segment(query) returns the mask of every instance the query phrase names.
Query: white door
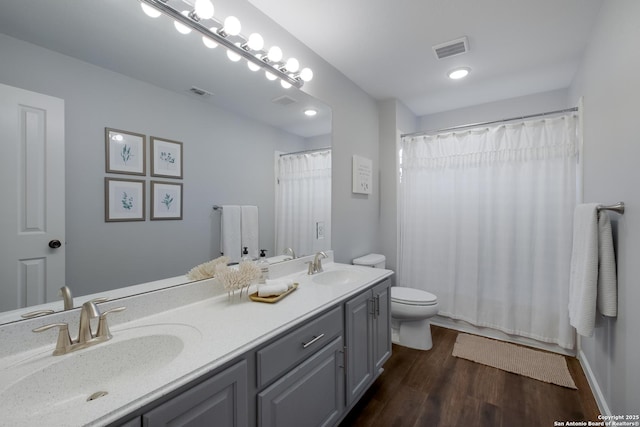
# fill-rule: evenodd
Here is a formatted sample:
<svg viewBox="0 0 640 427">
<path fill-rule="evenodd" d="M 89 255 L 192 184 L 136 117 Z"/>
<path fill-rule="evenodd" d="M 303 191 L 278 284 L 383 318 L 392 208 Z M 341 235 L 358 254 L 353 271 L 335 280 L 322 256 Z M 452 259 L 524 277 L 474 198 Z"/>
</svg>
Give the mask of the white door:
<svg viewBox="0 0 640 427">
<path fill-rule="evenodd" d="M 65 165 L 64 142 L 64 100 L 0 84 L 0 180 L 2 192 L 0 199 L 0 312 L 55 300 L 59 288 L 65 285 L 65 251 L 64 247 L 65 219 Z"/>
</svg>

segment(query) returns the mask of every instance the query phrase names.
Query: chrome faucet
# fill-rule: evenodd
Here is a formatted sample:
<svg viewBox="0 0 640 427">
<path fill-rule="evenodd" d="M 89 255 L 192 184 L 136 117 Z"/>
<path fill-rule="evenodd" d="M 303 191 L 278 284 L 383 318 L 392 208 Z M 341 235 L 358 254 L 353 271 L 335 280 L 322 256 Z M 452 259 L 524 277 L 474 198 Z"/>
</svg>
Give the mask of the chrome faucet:
<svg viewBox="0 0 640 427">
<path fill-rule="evenodd" d="M 291 247 L 286 247 L 288 248 L 285 248 L 282 254 L 285 255 L 291 255 L 293 259 L 295 259 L 297 258 L 295 252 Z"/>
<path fill-rule="evenodd" d="M 70 336 L 67 323 L 55 323 L 46 325 L 33 329 L 33 332 L 42 332 L 54 328 L 59 328 L 59 332 L 56 347 L 53 353 L 54 356 L 61 355 L 92 346 L 99 343 L 107 341 L 112 338 L 107 321 L 107 316 L 111 313 L 123 311 L 126 307 L 117 307 L 100 314 L 97 304 L 103 302 L 107 301 L 107 298 L 97 298 L 84 303 L 81 309 L 78 336 L 75 341 Z M 91 319 L 99 318 L 97 330 L 94 334 L 91 327 Z"/>
<path fill-rule="evenodd" d="M 309 264 L 308 272 L 308 276 L 318 272 L 323 272 L 323 269 L 321 261 L 322 258 L 328 258 L 328 257 L 325 252 L 321 251 L 315 254 L 314 261 L 310 261 L 306 263 Z"/>
</svg>

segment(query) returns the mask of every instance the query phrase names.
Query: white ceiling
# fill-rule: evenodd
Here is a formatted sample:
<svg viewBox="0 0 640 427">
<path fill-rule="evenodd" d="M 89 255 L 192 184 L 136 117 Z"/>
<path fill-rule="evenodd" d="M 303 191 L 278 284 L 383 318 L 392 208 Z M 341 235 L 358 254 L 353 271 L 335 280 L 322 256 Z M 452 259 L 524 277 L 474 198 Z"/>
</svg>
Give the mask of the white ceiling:
<svg viewBox="0 0 640 427">
<path fill-rule="evenodd" d="M 568 87 L 575 74 L 603 0 L 248 0 L 376 99 L 397 98 L 419 116 L 504 99 Z M 468 35 L 470 47 L 470 53 L 439 60 L 435 56 L 431 46 Z M 446 76 L 447 72 L 459 66 L 472 67 L 471 75 L 460 81 L 452 81 Z"/>
</svg>

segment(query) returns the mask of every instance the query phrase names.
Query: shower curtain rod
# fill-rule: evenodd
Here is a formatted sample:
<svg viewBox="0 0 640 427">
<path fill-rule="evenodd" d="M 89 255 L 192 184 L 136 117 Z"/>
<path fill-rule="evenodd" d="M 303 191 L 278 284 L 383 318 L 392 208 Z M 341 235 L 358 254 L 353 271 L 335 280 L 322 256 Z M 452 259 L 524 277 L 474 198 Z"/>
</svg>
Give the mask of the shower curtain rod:
<svg viewBox="0 0 640 427">
<path fill-rule="evenodd" d="M 568 112 L 578 111 L 578 107 L 564 109 L 546 112 L 522 116 L 490 121 L 468 124 L 445 128 L 422 131 L 411 133 L 402 134 L 400 138 L 436 134 L 443 132 L 473 127 L 484 126 L 486 125 L 500 123 L 517 120 L 521 120 Z"/>
<path fill-rule="evenodd" d="M 288 153 L 284 153 L 280 154 L 280 157 L 288 155 L 300 154 L 304 154 L 309 153 L 323 151 L 327 150 L 331 150 L 331 147 L 324 147 L 322 148 L 312 149 L 308 150 L 304 150 L 293 152 Z"/>
</svg>

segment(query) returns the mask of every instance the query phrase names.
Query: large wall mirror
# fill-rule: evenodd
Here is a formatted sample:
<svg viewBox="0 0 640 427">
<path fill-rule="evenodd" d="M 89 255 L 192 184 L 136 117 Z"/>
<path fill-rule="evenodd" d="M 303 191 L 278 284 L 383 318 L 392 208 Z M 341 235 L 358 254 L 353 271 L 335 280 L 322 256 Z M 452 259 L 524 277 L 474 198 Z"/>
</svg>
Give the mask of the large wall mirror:
<svg viewBox="0 0 640 427">
<path fill-rule="evenodd" d="M 264 72 L 251 73 L 245 62 L 231 63 L 222 47 L 207 49 L 196 34 L 178 35 L 168 17 L 152 19 L 143 14 L 137 0 L 92 1 L 88 2 L 24 0 L 3 2 L 0 17 L 0 84 L 64 99 L 65 178 L 65 233 L 60 238 L 66 261 L 64 283 L 55 283 L 50 290 L 68 284 L 76 297 L 185 274 L 192 267 L 220 255 L 220 212 L 213 209 L 214 205 L 256 205 L 259 209 L 260 246 L 276 256 L 276 166 L 280 154 L 327 148 L 331 145 L 331 108 L 297 88 L 286 89 L 264 78 Z M 142 180 L 148 194 L 153 180 L 182 184 L 182 219 L 150 221 L 150 197 L 147 193 L 145 221 L 105 222 L 105 178 Z M 105 166 L 105 127 L 145 136 L 147 169 L 144 175 L 127 175 L 108 172 Z M 157 178 L 150 175 L 150 138 L 182 143 L 182 178 Z M 265 17 L 247 2 L 220 0 L 215 5 L 221 15 L 237 14 L 253 32 Z M 46 301 L 54 301 L 58 310 L 63 304 L 54 292 L 47 292 Z M 20 319 L 19 313 L 0 315 L 0 322 Z M 330 224 L 319 223 L 317 233 L 330 233 Z M 319 112 L 312 120 L 302 112 L 309 107 Z M 13 302 L 3 302 L 2 312 L 14 309 Z"/>
</svg>

